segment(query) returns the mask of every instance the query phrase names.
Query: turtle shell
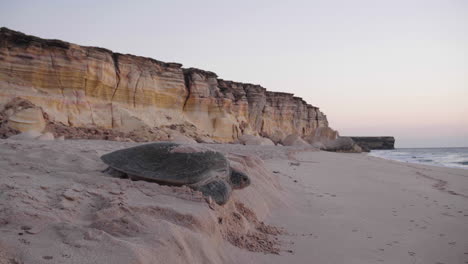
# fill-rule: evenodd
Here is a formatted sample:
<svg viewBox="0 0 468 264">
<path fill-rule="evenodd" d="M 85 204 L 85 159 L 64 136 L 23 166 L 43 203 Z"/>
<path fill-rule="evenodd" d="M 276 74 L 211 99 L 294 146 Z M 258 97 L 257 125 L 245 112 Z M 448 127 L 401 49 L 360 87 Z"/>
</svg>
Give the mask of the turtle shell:
<svg viewBox="0 0 468 264">
<path fill-rule="evenodd" d="M 101 159 L 108 165 L 114 169 L 125 173 L 132 177 L 172 185 L 201 185 L 215 178 L 228 179 L 230 171 L 229 163 L 223 154 L 210 149 L 193 145 L 183 145 L 165 142 L 163 143 L 152 143 L 115 151 L 101 156 Z"/>
</svg>

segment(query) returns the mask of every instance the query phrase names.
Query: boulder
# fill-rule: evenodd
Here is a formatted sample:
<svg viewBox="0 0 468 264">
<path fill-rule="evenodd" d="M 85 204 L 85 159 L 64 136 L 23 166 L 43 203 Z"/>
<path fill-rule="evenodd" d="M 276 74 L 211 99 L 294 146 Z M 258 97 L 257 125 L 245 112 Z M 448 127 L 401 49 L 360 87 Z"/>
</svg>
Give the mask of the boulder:
<svg viewBox="0 0 468 264">
<path fill-rule="evenodd" d="M 290 134 L 292 135 L 289 135 L 281 141 L 282 145 L 287 146 L 310 146 L 310 144 L 308 143 L 299 136 L 300 135 L 294 134 Z"/>
<path fill-rule="evenodd" d="M 315 142 L 310 145 L 313 147 L 318 149 L 322 149 L 325 148 L 325 147 L 324 143 L 320 142 Z"/>
<path fill-rule="evenodd" d="M 10 107 L 4 111 L 7 116 L 8 124 L 10 128 L 18 130 L 22 132 L 26 132 L 27 131 L 32 130 L 40 132 L 44 130 L 46 123 L 44 118 L 42 108 L 33 106 L 27 106 L 31 108 L 25 108 L 18 105 L 13 105 L 17 102 L 21 103 L 22 99 L 16 99 L 18 100 L 13 100 Z"/>
<path fill-rule="evenodd" d="M 334 130 L 329 127 L 319 127 L 314 130 L 314 131 L 303 138 L 307 143 L 313 144 L 318 142 L 322 142 L 334 140 L 339 136 L 337 131 Z"/>
<path fill-rule="evenodd" d="M 322 150 L 336 152 L 360 153 L 362 152 L 362 148 L 358 145 L 349 137 L 338 137 L 337 139 L 330 141 L 323 142 L 323 147 L 321 147 Z"/>
</svg>

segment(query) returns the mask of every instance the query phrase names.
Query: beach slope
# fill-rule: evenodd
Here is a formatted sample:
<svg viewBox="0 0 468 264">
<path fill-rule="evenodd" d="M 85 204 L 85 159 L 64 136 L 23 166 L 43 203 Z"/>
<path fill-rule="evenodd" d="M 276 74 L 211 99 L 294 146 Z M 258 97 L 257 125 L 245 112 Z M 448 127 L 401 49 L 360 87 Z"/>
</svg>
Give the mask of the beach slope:
<svg viewBox="0 0 468 264">
<path fill-rule="evenodd" d="M 0 263 L 248 263 L 467 263 L 468 257 L 468 170 L 434 167 L 389 161 L 361 154 L 331 153 L 296 147 L 248 146 L 225 144 L 214 144 L 209 146 L 226 154 L 234 167 L 244 171 L 252 178 L 252 185 L 242 190 L 235 191 L 229 203 L 222 207 L 214 204 L 200 194 L 187 188 L 162 186 L 152 183 L 114 178 L 102 172 L 106 167 L 99 159 L 101 155 L 117 149 L 132 146 L 138 143 L 83 140 L 71 140 L 47 142 L 30 140 L 0 140 Z"/>
</svg>

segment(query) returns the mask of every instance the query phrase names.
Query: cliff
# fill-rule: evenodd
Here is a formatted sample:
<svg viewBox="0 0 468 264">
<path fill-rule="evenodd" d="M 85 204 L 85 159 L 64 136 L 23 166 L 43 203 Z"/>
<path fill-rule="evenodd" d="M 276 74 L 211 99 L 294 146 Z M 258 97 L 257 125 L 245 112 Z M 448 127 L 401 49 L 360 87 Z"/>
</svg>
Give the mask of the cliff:
<svg viewBox="0 0 468 264">
<path fill-rule="evenodd" d="M 364 150 L 370 151 L 371 150 L 392 149 L 394 149 L 395 138 L 391 136 L 384 136 L 380 137 L 349 137 Z"/>
<path fill-rule="evenodd" d="M 161 62 L 153 59 L 126 54 L 115 53 L 103 48 L 82 46 L 58 40 L 48 40 L 28 35 L 5 28 L 0 28 L 0 109 L 17 97 L 24 98 L 42 109 L 51 120 L 73 127 L 98 127 L 126 132 L 139 129 L 143 127 L 155 128 L 164 126 L 183 125 L 195 126 L 197 130 L 220 142 L 235 142 L 239 136 L 246 134 L 265 136 L 277 142 L 291 134 L 297 134 L 312 141 L 336 138 L 337 133 L 329 127 L 326 117 L 318 108 L 291 94 L 286 93 L 270 92 L 258 85 L 222 80 L 215 73 L 192 68 L 184 69 L 181 64 Z"/>
</svg>

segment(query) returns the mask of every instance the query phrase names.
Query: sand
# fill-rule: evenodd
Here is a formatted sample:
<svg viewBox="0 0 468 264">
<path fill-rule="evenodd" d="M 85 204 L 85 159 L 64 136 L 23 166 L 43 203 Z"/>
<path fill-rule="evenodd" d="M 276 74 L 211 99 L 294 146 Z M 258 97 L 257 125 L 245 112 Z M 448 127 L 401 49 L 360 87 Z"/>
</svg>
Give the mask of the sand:
<svg viewBox="0 0 468 264">
<path fill-rule="evenodd" d="M 232 198 L 225 206 L 219 206 L 189 188 L 161 186 L 154 183 L 115 178 L 103 172 L 107 167 L 98 159 L 102 154 L 139 143 L 89 140 L 41 141 L 31 140 L 0 140 L 0 263 L 283 263 L 468 263 L 468 170 L 432 167 L 389 161 L 361 154 L 330 153 L 297 147 L 224 145 L 206 145 L 226 154 L 234 167 L 247 173 L 253 180 L 248 188 L 234 191 Z"/>
</svg>

